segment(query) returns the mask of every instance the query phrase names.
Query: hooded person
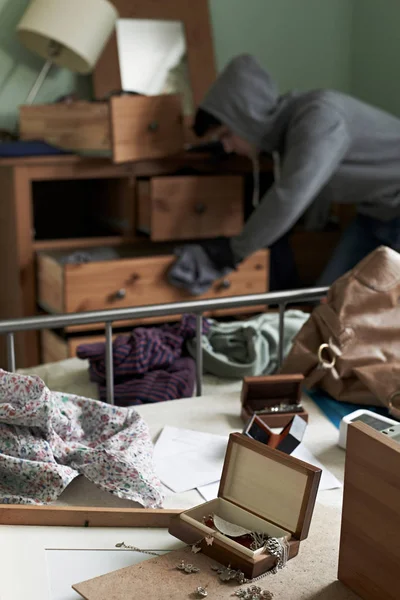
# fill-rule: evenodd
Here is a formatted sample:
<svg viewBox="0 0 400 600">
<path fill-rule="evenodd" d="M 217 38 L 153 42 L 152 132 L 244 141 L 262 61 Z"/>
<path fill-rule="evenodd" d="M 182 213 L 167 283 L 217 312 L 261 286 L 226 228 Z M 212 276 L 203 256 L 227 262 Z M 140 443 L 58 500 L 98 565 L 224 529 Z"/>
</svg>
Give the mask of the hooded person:
<svg viewBox="0 0 400 600">
<path fill-rule="evenodd" d="M 330 285 L 340 276 L 352 268 L 366 255 L 382 244 L 400 251 L 400 119 L 338 91 L 318 90 L 280 94 L 274 81 L 252 56 L 244 55 L 233 59 L 213 84 L 197 111 L 194 127 L 195 133 L 201 137 L 213 130 L 227 152 L 236 152 L 251 157 L 257 174 L 257 156 L 263 152 L 272 154 L 279 167 L 273 184 L 258 203 L 254 197 L 255 208 L 239 235 L 229 238 L 219 238 L 199 244 L 186 245 L 178 249 L 178 257 L 169 273 L 169 282 L 196 295 L 205 292 L 215 280 L 226 275 L 257 250 L 270 246 L 285 235 L 305 214 L 314 225 L 325 218 L 333 202 L 357 205 L 357 217 L 344 233 L 317 285 Z M 257 176 L 254 189 L 257 195 Z"/>
</svg>

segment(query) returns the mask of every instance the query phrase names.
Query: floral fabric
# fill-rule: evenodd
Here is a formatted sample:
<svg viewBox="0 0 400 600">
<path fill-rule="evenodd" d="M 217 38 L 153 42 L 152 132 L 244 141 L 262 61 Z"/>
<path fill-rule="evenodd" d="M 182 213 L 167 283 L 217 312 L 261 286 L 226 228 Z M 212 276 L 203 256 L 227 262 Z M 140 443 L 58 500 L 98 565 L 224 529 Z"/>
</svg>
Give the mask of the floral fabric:
<svg viewBox="0 0 400 600">
<path fill-rule="evenodd" d="M 153 447 L 147 425 L 134 409 L 111 406 L 101 402 L 77 396 L 50 391 L 39 377 L 13 374 L 0 370 L 0 503 L 42 504 L 53 502 L 76 476 L 83 475 L 100 488 L 121 498 L 138 502 L 146 507 L 153 508 L 161 506 L 163 499 L 162 487 L 154 472 L 152 455 Z"/>
</svg>

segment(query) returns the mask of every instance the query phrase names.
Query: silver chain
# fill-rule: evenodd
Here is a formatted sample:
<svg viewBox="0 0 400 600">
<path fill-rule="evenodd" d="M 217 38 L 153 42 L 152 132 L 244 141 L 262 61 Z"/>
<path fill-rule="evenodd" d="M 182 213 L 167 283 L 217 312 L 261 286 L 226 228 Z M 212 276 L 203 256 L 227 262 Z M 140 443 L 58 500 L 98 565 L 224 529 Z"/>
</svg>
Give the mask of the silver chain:
<svg viewBox="0 0 400 600">
<path fill-rule="evenodd" d="M 247 580 L 244 575 L 240 570 L 236 571 L 230 568 L 230 566 L 221 568 L 216 566 L 212 566 L 211 569 L 218 572 L 218 576 L 224 572 L 225 578 L 220 577 L 221 580 L 226 581 L 236 579 L 241 584 L 248 583 L 252 584 L 262 579 L 271 574 L 275 574 L 286 565 L 288 557 L 288 544 L 287 539 L 269 538 L 264 548 L 273 556 L 277 559 L 275 566 L 270 570 L 257 577 Z M 156 549 L 152 550 L 141 549 L 135 546 L 129 545 L 124 542 L 116 543 L 115 547 L 153 556 L 159 556 L 169 551 L 168 550 Z M 197 546 L 200 542 L 197 542 L 192 548 Z"/>
<path fill-rule="evenodd" d="M 153 550 L 149 550 L 141 549 L 137 547 L 125 544 L 125 542 L 121 542 L 116 544 L 115 547 L 129 550 L 144 554 L 147 554 L 155 556 L 159 556 L 166 552 L 168 552 L 168 550 L 159 550 L 157 549 Z"/>
</svg>

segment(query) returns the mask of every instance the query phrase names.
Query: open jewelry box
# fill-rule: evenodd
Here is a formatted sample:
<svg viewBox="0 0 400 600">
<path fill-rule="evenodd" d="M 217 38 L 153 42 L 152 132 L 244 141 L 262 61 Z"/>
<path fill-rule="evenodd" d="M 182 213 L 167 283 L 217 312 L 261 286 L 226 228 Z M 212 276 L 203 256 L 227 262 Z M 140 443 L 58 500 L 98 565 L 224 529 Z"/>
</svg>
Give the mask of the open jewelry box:
<svg viewBox="0 0 400 600">
<path fill-rule="evenodd" d="M 300 404 L 302 391 L 301 388 L 304 378 L 302 374 L 278 375 L 267 376 L 255 376 L 245 377 L 243 381 L 241 395 L 241 402 L 242 406 L 241 417 L 246 424 L 256 411 L 267 411 L 257 415 L 270 427 L 285 427 L 296 414 L 308 422 L 308 414 Z"/>
<path fill-rule="evenodd" d="M 271 429 L 258 415 L 254 414 L 244 428 L 243 434 L 274 449 L 276 449 L 287 454 L 291 454 L 302 441 L 307 427 L 307 422 L 298 415 L 295 415 L 283 429 L 280 433 L 274 433 Z"/>
<path fill-rule="evenodd" d="M 203 552 L 221 564 L 242 571 L 247 578 L 254 578 L 274 568 L 277 560 L 262 548 L 254 551 L 204 523 L 211 515 L 215 515 L 229 522 L 253 532 L 266 534 L 274 538 L 285 538 L 288 543 L 288 559 L 295 557 L 299 551 L 300 541 L 307 538 L 321 475 L 321 470 L 251 439 L 241 434 L 235 433 L 230 435 L 219 491 L 217 499 L 204 503 L 171 518 L 169 532 L 186 543 L 198 546 Z"/>
</svg>

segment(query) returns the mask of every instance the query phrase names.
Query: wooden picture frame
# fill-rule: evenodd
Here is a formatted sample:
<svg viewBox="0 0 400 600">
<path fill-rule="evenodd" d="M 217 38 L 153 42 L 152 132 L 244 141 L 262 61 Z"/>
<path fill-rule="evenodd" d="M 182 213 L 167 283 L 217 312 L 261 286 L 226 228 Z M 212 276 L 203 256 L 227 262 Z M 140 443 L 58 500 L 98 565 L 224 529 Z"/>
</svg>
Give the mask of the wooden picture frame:
<svg viewBox="0 0 400 600">
<path fill-rule="evenodd" d="M 111 0 L 118 11 L 120 19 L 153 19 L 182 21 L 185 30 L 190 80 L 194 104 L 199 104 L 216 76 L 216 68 L 208 0 L 196 0 L 192 3 L 188 0 Z M 96 99 L 102 98 L 112 91 L 121 89 L 121 78 L 116 33 L 114 32 L 99 60 L 93 73 L 93 86 Z"/>
<path fill-rule="evenodd" d="M 13 525 L 79 527 L 135 527 L 158 528 L 168 528 L 171 517 L 180 514 L 181 510 L 175 509 L 116 508 L 63 506 L 47 505 L 0 505 L 0 525 Z"/>
<path fill-rule="evenodd" d="M 167 529 L 95 528 L 43 527 L 39 528 L 15 527 L 2 526 L 0 530 L 1 539 L 0 550 L 1 575 L 0 582 L 0 598 L 6 600 L 55 600 L 61 597 L 73 600 L 81 600 L 80 596 L 72 590 L 72 586 L 87 577 L 91 578 L 151 558 L 151 555 L 116 548 L 116 544 L 123 542 L 141 549 L 166 552 L 182 548 L 182 543 L 170 536 Z M 52 585 L 58 574 L 51 570 L 50 553 L 58 553 L 62 569 L 62 577 L 67 580 L 64 584 L 65 591 L 63 595 L 55 594 Z M 70 552 L 74 554 L 82 565 L 83 575 L 68 571 Z M 113 563 L 108 565 L 106 559 L 101 559 L 105 552 L 113 557 Z M 91 570 L 86 564 L 88 556 L 91 560 Z M 123 564 L 118 564 L 120 559 Z"/>
</svg>

